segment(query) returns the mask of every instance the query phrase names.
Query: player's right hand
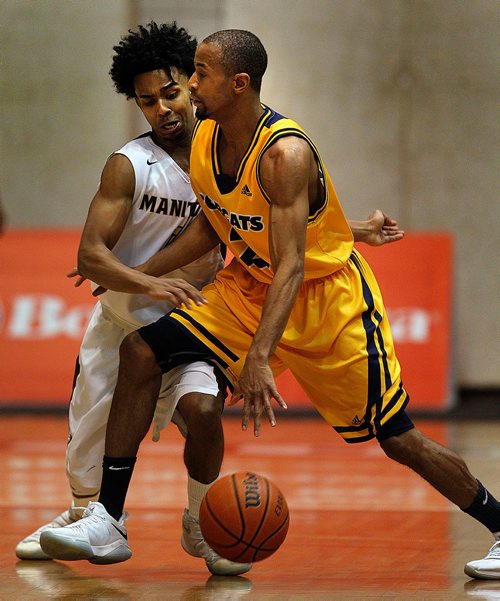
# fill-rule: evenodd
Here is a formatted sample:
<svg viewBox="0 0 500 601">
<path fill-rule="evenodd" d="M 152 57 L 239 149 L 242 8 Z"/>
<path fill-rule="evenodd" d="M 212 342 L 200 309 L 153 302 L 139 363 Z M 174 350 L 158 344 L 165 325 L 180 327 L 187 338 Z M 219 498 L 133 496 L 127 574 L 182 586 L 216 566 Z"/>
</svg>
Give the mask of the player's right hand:
<svg viewBox="0 0 500 601">
<path fill-rule="evenodd" d="M 144 293 L 156 300 L 165 300 L 176 307 L 184 305 L 188 308 L 192 307 L 191 300 L 198 306 L 205 305 L 207 301 L 200 291 L 183 279 L 163 278 L 157 278 L 153 276 L 148 276 L 147 286 Z"/>
<path fill-rule="evenodd" d="M 253 417 L 254 423 L 254 434 L 256 437 L 260 436 L 261 430 L 261 419 L 262 415 L 266 415 L 272 427 L 276 426 L 276 418 L 271 403 L 271 399 L 275 399 L 278 404 L 284 409 L 287 409 L 287 405 L 277 390 L 273 374 L 267 362 L 263 363 L 255 360 L 249 353 L 239 378 L 236 384 L 231 398 L 228 403 L 230 407 L 243 399 L 242 424 L 242 430 L 246 432 L 251 417 Z"/>
<path fill-rule="evenodd" d="M 385 244 L 400 241 L 404 236 L 405 232 L 401 230 L 397 221 L 383 213 L 383 211 L 376 209 L 368 216 L 368 222 L 372 228 L 370 234 L 367 235 L 364 242 L 372 246 L 380 246 Z"/>
</svg>

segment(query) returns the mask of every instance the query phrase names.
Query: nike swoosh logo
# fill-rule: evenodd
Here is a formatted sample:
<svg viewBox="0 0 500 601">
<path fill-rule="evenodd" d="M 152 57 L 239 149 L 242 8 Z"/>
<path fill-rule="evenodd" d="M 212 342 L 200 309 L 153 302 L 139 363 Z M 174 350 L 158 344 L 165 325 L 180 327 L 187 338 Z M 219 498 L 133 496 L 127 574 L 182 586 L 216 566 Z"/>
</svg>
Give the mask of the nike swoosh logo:
<svg viewBox="0 0 500 601">
<path fill-rule="evenodd" d="M 118 467 L 110 466 L 109 469 L 112 470 L 117 471 L 122 470 L 126 470 L 131 468 L 128 466 Z"/>
<path fill-rule="evenodd" d="M 151 161 L 147 160 L 147 164 L 150 165 L 152 165 L 158 162 L 157 160 Z"/>
<path fill-rule="evenodd" d="M 482 503 L 484 505 L 486 505 L 488 500 L 488 491 L 485 491 L 486 495 L 485 498 Z"/>
<path fill-rule="evenodd" d="M 127 541 L 127 534 L 120 529 L 116 526 L 114 524 L 110 524 L 124 537 Z"/>
</svg>

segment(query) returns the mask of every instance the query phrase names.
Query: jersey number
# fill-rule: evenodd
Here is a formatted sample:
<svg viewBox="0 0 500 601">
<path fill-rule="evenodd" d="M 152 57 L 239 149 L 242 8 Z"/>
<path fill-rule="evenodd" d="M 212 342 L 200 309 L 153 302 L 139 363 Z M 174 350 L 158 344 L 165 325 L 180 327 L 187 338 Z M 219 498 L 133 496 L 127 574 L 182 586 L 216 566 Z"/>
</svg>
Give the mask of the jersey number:
<svg viewBox="0 0 500 601">
<path fill-rule="evenodd" d="M 239 234 L 232 227 L 229 233 L 229 242 L 232 242 L 231 247 L 233 254 L 237 254 L 238 258 L 246 265 L 249 267 L 254 266 L 260 269 L 269 268 L 269 263 L 257 255 L 255 253 L 251 248 L 246 245 Z M 238 250 L 239 254 L 233 252 Z"/>
</svg>

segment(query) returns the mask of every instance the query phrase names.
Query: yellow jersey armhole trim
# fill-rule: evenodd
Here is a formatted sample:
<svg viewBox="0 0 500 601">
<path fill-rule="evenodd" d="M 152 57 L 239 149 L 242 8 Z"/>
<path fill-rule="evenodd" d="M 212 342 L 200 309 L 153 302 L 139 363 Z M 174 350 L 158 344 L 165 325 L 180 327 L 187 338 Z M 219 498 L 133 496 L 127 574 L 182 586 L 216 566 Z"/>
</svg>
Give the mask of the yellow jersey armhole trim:
<svg viewBox="0 0 500 601">
<path fill-rule="evenodd" d="M 304 139 L 310 146 L 314 154 L 321 173 L 321 177 L 323 181 L 324 197 L 321 207 L 312 215 L 308 217 L 308 223 L 314 222 L 323 212 L 326 208 L 329 196 L 323 164 L 317 148 L 310 138 L 304 132 L 299 129 L 290 127 L 291 128 L 282 129 L 274 133 L 269 139 L 259 153 L 256 163 L 256 168 L 257 182 L 260 190 L 269 205 L 271 201 L 264 189 L 260 175 L 260 165 L 263 154 L 269 149 L 269 147 L 282 137 L 295 136 Z"/>
</svg>

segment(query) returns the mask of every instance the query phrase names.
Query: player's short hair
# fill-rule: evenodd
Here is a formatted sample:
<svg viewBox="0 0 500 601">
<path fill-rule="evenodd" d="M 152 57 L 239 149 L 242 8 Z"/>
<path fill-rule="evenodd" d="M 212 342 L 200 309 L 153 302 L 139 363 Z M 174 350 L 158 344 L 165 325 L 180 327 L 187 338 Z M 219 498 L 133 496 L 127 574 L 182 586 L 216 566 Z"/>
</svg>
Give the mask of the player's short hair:
<svg viewBox="0 0 500 601">
<path fill-rule="evenodd" d="M 194 73 L 194 56 L 197 44 L 196 38 L 192 37 L 184 28 L 178 27 L 175 21 L 167 24 L 158 24 L 152 21 L 145 26 L 139 25 L 136 31 L 129 30 L 128 34 L 122 38 L 118 45 L 113 47 L 115 53 L 112 59 L 112 66 L 109 73 L 113 81 L 117 92 L 125 95 L 129 99 L 135 97 L 134 77 L 139 74 L 158 69 L 164 69 L 172 79 L 171 68 L 175 67 L 189 77 Z"/>
<path fill-rule="evenodd" d="M 261 88 L 262 79 L 267 67 L 267 54 L 263 45 L 257 36 L 249 31 L 234 29 L 229 29 L 216 32 L 210 35 L 203 40 L 204 43 L 217 45 L 221 50 L 222 57 L 221 61 L 224 68 L 229 75 L 233 75 L 237 73 L 247 73 L 250 77 L 250 84 L 253 89 L 259 92 Z"/>
</svg>

